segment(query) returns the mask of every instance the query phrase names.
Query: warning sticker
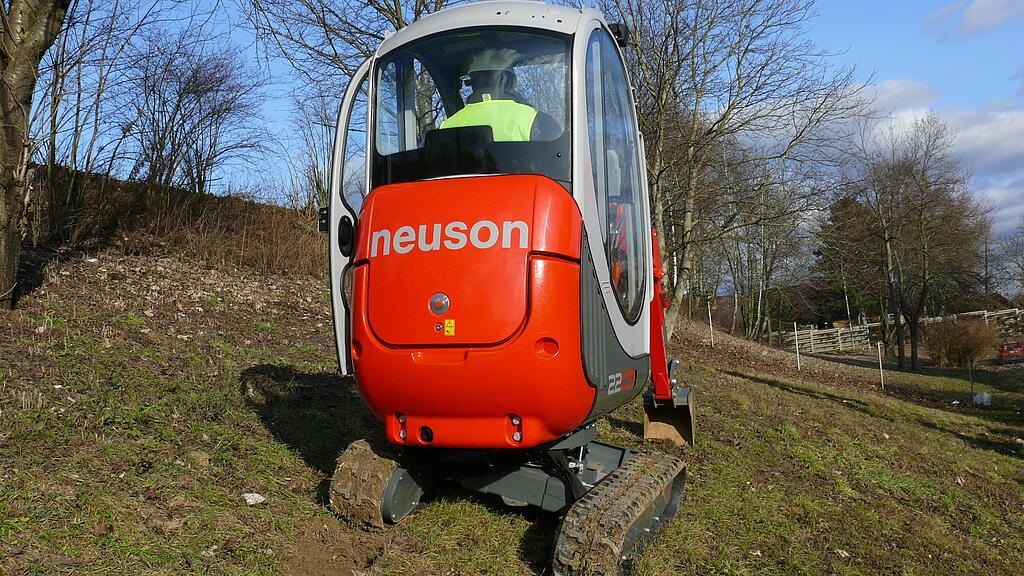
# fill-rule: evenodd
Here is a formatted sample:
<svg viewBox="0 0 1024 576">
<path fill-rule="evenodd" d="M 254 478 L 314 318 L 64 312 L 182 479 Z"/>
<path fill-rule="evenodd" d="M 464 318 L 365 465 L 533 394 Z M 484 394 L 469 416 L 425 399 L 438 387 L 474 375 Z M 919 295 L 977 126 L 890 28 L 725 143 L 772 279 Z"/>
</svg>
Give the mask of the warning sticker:
<svg viewBox="0 0 1024 576">
<path fill-rule="evenodd" d="M 443 332 L 445 336 L 455 336 L 455 319 L 445 319 L 444 322 L 444 332 Z"/>
</svg>

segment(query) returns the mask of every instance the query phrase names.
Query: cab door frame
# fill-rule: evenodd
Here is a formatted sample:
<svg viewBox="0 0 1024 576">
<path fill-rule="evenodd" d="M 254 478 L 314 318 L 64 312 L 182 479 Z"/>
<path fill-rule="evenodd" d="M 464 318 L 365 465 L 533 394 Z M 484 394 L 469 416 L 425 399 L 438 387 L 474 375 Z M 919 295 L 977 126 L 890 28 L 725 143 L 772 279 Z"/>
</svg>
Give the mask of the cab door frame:
<svg viewBox="0 0 1024 576">
<path fill-rule="evenodd" d="M 345 293 L 345 278 L 352 264 L 356 247 L 356 228 L 358 224 L 358 214 L 345 197 L 344 190 L 344 178 L 349 125 L 351 121 L 353 109 L 361 86 L 367 79 L 372 59 L 367 59 L 354 73 L 346 89 L 339 111 L 330 167 L 329 190 L 330 194 L 328 228 L 330 291 L 339 373 L 344 376 L 354 373 L 351 355 L 351 312 L 348 298 Z M 368 153 L 364 163 L 365 169 L 363 174 L 364 188 L 368 185 L 370 132 L 368 128 L 364 150 Z M 369 111 L 371 107 L 368 102 L 366 123 L 369 128 Z"/>
</svg>

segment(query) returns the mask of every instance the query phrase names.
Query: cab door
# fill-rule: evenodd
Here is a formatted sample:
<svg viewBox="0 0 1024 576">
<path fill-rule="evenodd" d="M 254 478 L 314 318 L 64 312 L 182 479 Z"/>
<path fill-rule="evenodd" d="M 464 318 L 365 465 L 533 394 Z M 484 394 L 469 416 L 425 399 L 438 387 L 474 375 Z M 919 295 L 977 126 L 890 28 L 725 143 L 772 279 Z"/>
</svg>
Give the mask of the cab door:
<svg viewBox="0 0 1024 576">
<path fill-rule="evenodd" d="M 367 191 L 368 175 L 366 154 L 368 141 L 367 74 L 371 63 L 368 59 L 356 71 L 345 92 L 338 116 L 334 146 L 332 152 L 329 189 L 330 195 L 328 223 L 330 284 L 332 309 L 340 375 L 352 374 L 352 365 L 350 347 L 351 331 L 350 283 L 346 282 L 356 249 L 356 229 L 359 210 Z"/>
<path fill-rule="evenodd" d="M 575 61 L 577 68 L 576 113 L 577 127 L 575 181 L 584 184 L 575 188 L 585 224 L 588 248 L 594 261 L 595 274 L 616 337 L 624 352 L 631 357 L 645 355 L 649 348 L 649 302 L 652 296 L 650 225 L 645 161 L 628 74 L 616 42 L 604 26 L 595 21 L 576 34 L 586 42 L 578 45 Z"/>
</svg>

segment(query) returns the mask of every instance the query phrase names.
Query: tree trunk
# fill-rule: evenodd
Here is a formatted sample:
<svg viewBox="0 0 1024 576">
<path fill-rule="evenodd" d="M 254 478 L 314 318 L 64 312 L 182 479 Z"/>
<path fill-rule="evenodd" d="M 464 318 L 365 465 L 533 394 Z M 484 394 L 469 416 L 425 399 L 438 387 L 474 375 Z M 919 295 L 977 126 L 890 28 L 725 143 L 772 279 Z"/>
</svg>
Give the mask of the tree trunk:
<svg viewBox="0 0 1024 576">
<path fill-rule="evenodd" d="M 893 254 L 894 250 L 892 245 L 893 239 L 886 228 L 886 236 L 884 241 L 885 253 L 886 276 L 888 284 L 890 302 L 896 331 L 897 347 L 898 352 L 897 357 L 898 369 L 902 371 L 906 369 L 904 328 L 901 316 L 902 311 L 898 288 L 897 279 L 896 265 Z"/>
<path fill-rule="evenodd" d="M 897 361 L 899 371 L 905 370 L 906 366 L 905 334 L 903 321 L 901 316 L 902 312 L 899 305 L 899 300 L 895 295 L 895 288 L 890 286 L 890 300 L 896 337 Z"/>
<path fill-rule="evenodd" d="M 893 354 L 892 346 L 892 342 L 890 338 L 888 316 L 886 311 L 887 307 L 884 297 L 878 295 L 877 299 L 878 303 L 878 309 L 880 312 L 880 326 L 882 342 L 887 355 Z"/>
<path fill-rule="evenodd" d="M 665 323 L 666 341 L 670 340 L 674 331 L 687 284 L 690 279 L 694 261 L 693 250 L 693 240 L 694 212 L 697 188 L 697 177 L 691 160 L 686 185 L 685 196 L 683 202 L 681 275 L 674 288 L 672 303 L 665 315 Z M 694 146 L 692 142 L 688 147 L 687 156 L 690 160 L 694 157 Z"/>
<path fill-rule="evenodd" d="M 908 318 L 910 342 L 911 348 L 911 370 L 914 372 L 918 372 L 920 368 L 919 357 L 919 326 L 917 318 Z"/>
<path fill-rule="evenodd" d="M 0 33 L 0 189 L 4 197 L 0 200 L 0 309 L 13 307 L 15 301 L 18 263 L 21 242 L 20 225 L 25 206 L 26 174 L 32 150 L 28 137 L 30 111 L 40 60 L 53 43 L 63 24 L 70 0 L 22 0 L 0 3 L 2 29 Z"/>
<path fill-rule="evenodd" d="M 739 298 L 734 289 L 733 299 L 734 303 L 731 323 L 730 328 L 730 334 L 733 335 L 735 334 L 736 324 L 737 315 L 739 314 Z"/>
<path fill-rule="evenodd" d="M 0 309 L 8 309 L 13 307 L 16 286 L 18 259 L 20 248 L 20 237 L 17 224 L 19 217 L 15 206 L 0 198 Z M 7 189 L 12 185 L 9 178 L 2 178 L 8 182 L 4 182 L 3 192 L 5 198 L 16 197 L 16 192 Z"/>
</svg>

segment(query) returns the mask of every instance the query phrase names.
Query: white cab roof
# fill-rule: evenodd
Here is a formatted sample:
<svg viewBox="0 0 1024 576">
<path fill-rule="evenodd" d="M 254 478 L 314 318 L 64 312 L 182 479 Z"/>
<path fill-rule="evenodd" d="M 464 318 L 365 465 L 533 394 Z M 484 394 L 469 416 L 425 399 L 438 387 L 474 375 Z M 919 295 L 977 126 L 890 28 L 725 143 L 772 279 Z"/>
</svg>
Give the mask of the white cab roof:
<svg viewBox="0 0 1024 576">
<path fill-rule="evenodd" d="M 445 9 L 427 16 L 394 33 L 383 41 L 376 54 L 380 56 L 397 47 L 426 36 L 453 29 L 482 26 L 513 26 L 539 28 L 573 35 L 582 19 L 590 20 L 595 19 L 603 21 L 601 13 L 592 9 L 578 9 L 562 6 L 555 6 L 534 1 L 512 0 L 496 0 L 461 5 Z"/>
</svg>

